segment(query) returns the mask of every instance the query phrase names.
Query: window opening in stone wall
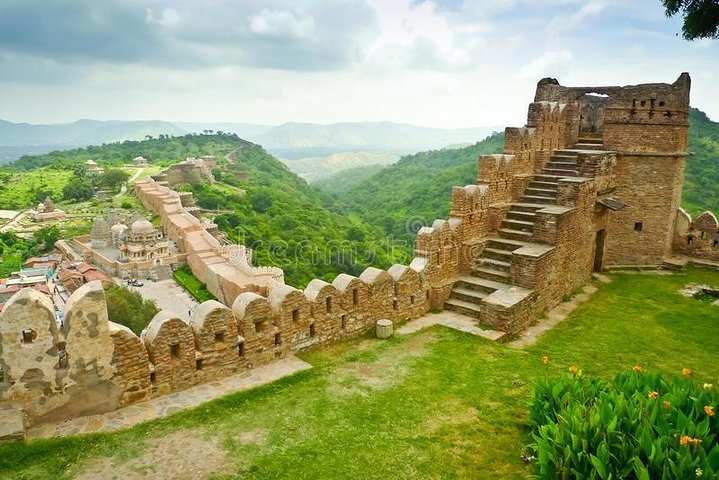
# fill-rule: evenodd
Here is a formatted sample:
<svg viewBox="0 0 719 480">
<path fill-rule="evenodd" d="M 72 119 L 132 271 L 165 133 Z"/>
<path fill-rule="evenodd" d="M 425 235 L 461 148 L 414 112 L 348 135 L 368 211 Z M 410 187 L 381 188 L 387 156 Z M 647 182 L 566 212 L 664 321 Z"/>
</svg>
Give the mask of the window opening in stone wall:
<svg viewBox="0 0 719 480">
<path fill-rule="evenodd" d="M 641 232 L 643 229 L 643 223 L 641 222 L 635 222 L 634 227 L 634 231 L 637 232 Z"/>
<path fill-rule="evenodd" d="M 310 337 L 314 337 L 316 333 L 315 324 L 313 323 L 314 324 L 310 324 L 309 329 L 309 333 Z"/>
<path fill-rule="evenodd" d="M 276 333 L 274 337 L 274 342 L 275 346 L 279 346 L 282 344 L 281 335 L 280 333 Z"/>
<path fill-rule="evenodd" d="M 646 105 L 646 101 L 643 100 L 640 102 L 640 106 L 644 107 Z"/>
<path fill-rule="evenodd" d="M 358 291 L 356 288 L 352 290 L 352 301 L 354 306 L 357 306 L 358 304 Z"/>
<path fill-rule="evenodd" d="M 428 300 L 429 302 L 430 298 L 430 291 L 428 291 L 430 290 L 426 291 L 426 300 Z"/>
<path fill-rule="evenodd" d="M 659 106 L 661 107 L 665 106 L 665 101 L 659 101 Z"/>
<path fill-rule="evenodd" d="M 0 366 L 0 383 L 4 383 L 5 381 L 5 377 L 4 370 L 2 366 Z"/>
<path fill-rule="evenodd" d="M 262 332 L 264 328 L 264 321 L 258 321 L 257 323 L 256 321 L 254 325 L 255 329 L 255 333 L 262 333 Z"/>
<path fill-rule="evenodd" d="M 244 357 L 244 346 L 245 348 L 244 342 L 239 342 L 238 345 L 238 355 L 240 358 Z"/>
<path fill-rule="evenodd" d="M 395 300 L 393 302 L 393 310 L 398 310 L 398 302 L 399 301 Z"/>
<path fill-rule="evenodd" d="M 150 375 L 150 382 L 154 384 L 156 381 L 156 374 L 155 372 L 151 372 Z"/>
<path fill-rule="evenodd" d="M 69 358 L 66 349 L 66 343 L 61 341 L 58 345 L 58 368 L 64 369 L 68 367 L 69 362 Z"/>
<path fill-rule="evenodd" d="M 333 312 L 332 311 L 332 301 L 331 297 L 327 297 L 325 301 L 326 312 L 329 313 Z"/>
<path fill-rule="evenodd" d="M 196 362 L 196 369 L 198 370 L 202 370 L 203 368 L 203 360 L 201 359 L 197 359 Z"/>
<path fill-rule="evenodd" d="M 299 309 L 296 309 L 292 311 L 292 321 L 296 322 L 299 321 L 300 318 Z"/>
<path fill-rule="evenodd" d="M 37 337 L 37 332 L 31 329 L 24 329 L 22 332 L 22 343 L 29 344 L 33 343 Z"/>
<path fill-rule="evenodd" d="M 412 295 L 410 297 L 410 304 L 413 305 L 415 304 L 415 297 L 416 296 Z"/>
<path fill-rule="evenodd" d="M 701 239 L 703 240 L 707 240 L 708 236 L 706 231 L 702 231 L 701 234 Z"/>
<path fill-rule="evenodd" d="M 224 343 L 224 332 L 216 332 L 214 337 L 216 343 Z"/>
<path fill-rule="evenodd" d="M 170 351 L 171 357 L 175 358 L 179 358 L 180 356 L 180 347 L 179 343 L 175 343 L 170 345 Z"/>
<path fill-rule="evenodd" d="M 347 315 L 342 315 L 341 318 L 341 328 L 344 329 L 346 328 L 347 324 Z"/>
</svg>

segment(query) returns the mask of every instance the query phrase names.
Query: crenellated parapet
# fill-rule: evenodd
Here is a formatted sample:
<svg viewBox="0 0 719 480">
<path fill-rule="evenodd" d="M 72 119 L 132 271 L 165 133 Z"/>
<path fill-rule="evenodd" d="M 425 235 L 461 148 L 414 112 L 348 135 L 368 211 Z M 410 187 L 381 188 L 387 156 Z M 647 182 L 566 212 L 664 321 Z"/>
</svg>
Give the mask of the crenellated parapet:
<svg viewBox="0 0 719 480">
<path fill-rule="evenodd" d="M 684 209 L 679 208 L 676 215 L 673 245 L 673 251 L 685 255 L 690 259 L 707 260 L 713 262 L 719 262 L 719 222 L 714 212 L 706 211 L 701 214 L 694 220 Z"/>
</svg>

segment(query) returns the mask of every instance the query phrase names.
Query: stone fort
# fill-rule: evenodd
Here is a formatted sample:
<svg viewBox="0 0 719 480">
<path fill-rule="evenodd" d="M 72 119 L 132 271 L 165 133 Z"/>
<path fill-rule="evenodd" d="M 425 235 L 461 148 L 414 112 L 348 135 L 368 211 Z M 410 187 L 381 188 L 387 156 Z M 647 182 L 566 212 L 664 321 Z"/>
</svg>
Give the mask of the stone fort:
<svg viewBox="0 0 719 480">
<path fill-rule="evenodd" d="M 34 289 L 23 289 L 8 301 L 0 316 L 0 409 L 21 417 L 27 426 L 110 410 L 252 368 L 312 346 L 325 344 L 365 332 L 382 318 L 398 322 L 417 318 L 438 307 L 455 310 L 510 334 L 518 332 L 562 300 L 562 296 L 585 283 L 596 270 L 633 267 L 649 268 L 676 267 L 687 261 L 719 262 L 719 234 L 716 216 L 708 211 L 694 220 L 679 207 L 686 160 L 690 79 L 685 72 L 672 84 L 659 83 L 620 87 L 566 88 L 550 77 L 539 81 L 524 128 L 506 128 L 504 153 L 479 157 L 476 184 L 453 188 L 451 216 L 417 232 L 415 257 L 410 265 L 395 265 L 387 271 L 369 267 L 358 278 L 342 273 L 330 283 L 315 278 L 303 291 L 285 284 L 281 268 L 252 266 L 251 252 L 242 245 L 231 245 L 198 218 L 188 194 L 176 192 L 164 181 L 148 180 L 135 183 L 135 192 L 146 208 L 160 215 L 163 234 L 177 246 L 178 254 L 219 301 L 203 302 L 186 322 L 167 312 L 158 313 L 141 336 L 108 320 L 104 291 L 98 281 L 79 288 L 68 301 L 62 325 L 57 324 L 51 300 Z"/>
</svg>

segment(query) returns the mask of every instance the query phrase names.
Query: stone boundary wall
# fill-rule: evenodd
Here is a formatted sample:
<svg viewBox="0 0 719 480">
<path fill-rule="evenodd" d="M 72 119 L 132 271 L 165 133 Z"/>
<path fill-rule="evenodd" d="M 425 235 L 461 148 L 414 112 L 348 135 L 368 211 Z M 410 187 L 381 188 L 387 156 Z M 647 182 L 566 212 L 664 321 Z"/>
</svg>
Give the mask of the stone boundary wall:
<svg viewBox="0 0 719 480">
<path fill-rule="evenodd" d="M 49 298 L 32 289 L 23 289 L 10 299 L 0 314 L 0 338 L 2 377 L 0 381 L 0 408 L 24 410 L 29 425 L 104 412 L 262 365 L 300 350 L 354 336 L 373 328 L 378 319 L 388 319 L 398 322 L 420 317 L 429 310 L 429 289 L 423 272 L 405 265 L 395 265 L 387 271 L 369 267 L 358 278 L 341 273 L 331 284 L 315 278 L 304 291 L 278 283 L 266 298 L 250 291 L 237 296 L 230 308 L 212 299 L 197 306 L 188 324 L 166 311 L 159 312 L 139 337 L 125 327 L 109 322 L 104 293 L 100 282 L 90 282 L 76 291 L 68 301 L 63 328 L 57 326 L 54 309 Z"/>
<path fill-rule="evenodd" d="M 709 211 L 705 211 L 694 220 L 691 217 L 685 210 L 679 208 L 677 212 L 673 240 L 673 251 L 685 255 L 691 259 L 706 260 L 714 262 L 719 262 L 719 222 L 715 214 Z"/>
</svg>

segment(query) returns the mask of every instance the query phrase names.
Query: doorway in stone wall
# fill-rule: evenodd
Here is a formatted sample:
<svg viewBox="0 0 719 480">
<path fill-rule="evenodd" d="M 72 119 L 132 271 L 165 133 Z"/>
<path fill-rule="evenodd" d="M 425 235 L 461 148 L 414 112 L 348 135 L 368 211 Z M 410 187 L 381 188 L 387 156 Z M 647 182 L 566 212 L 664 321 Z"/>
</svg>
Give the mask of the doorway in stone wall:
<svg viewBox="0 0 719 480">
<path fill-rule="evenodd" d="M 609 99 L 608 95 L 593 93 L 589 93 L 582 96 L 580 100 L 580 133 L 602 133 L 603 129 L 606 107 Z"/>
<path fill-rule="evenodd" d="M 606 235 L 606 229 L 602 229 L 596 232 L 596 240 L 595 253 L 593 269 L 596 272 L 601 272 L 603 265 L 604 246 Z"/>
</svg>

